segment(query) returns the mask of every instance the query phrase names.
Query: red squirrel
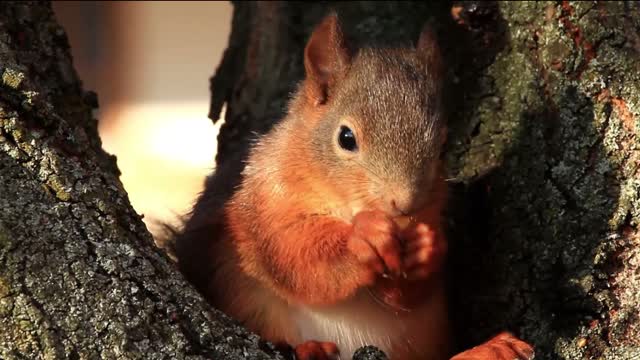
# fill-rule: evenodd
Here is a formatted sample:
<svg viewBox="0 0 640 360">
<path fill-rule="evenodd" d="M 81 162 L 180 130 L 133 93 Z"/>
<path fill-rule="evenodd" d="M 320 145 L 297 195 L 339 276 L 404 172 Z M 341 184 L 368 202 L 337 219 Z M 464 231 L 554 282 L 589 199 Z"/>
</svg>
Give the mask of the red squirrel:
<svg viewBox="0 0 640 360">
<path fill-rule="evenodd" d="M 447 133 L 442 106 L 443 63 L 434 33 L 427 26 L 414 49 L 352 49 L 343 34 L 337 15 L 331 12 L 314 30 L 303 52 L 306 75 L 289 105 L 287 116 L 252 146 L 239 182 L 229 194 L 208 184 L 184 230 L 175 241 L 179 268 L 215 306 L 270 342 L 290 344 L 298 359 L 350 359 L 357 349 L 369 344 L 378 347 L 393 360 L 438 360 L 451 358 L 452 345 L 442 267 L 447 249 L 442 220 L 447 190 L 440 154 Z M 533 349 L 506 332 L 484 344 L 455 356 L 456 360 L 529 359 Z"/>
</svg>

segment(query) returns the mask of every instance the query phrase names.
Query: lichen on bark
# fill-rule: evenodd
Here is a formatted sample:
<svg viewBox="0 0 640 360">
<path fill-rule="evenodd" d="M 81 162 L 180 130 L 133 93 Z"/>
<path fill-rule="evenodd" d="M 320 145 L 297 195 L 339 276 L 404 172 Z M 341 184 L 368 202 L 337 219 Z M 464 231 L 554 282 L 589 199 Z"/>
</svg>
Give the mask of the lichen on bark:
<svg viewBox="0 0 640 360">
<path fill-rule="evenodd" d="M 466 200 L 484 203 L 491 211 L 490 216 L 471 220 L 489 223 L 481 236 L 463 242 L 458 266 L 469 261 L 473 264 L 458 272 L 458 286 L 469 286 L 460 316 L 487 325 L 484 329 L 474 326 L 464 333 L 477 341 L 500 327 L 512 328 L 536 345 L 541 358 L 630 358 L 640 355 L 638 311 L 640 283 L 638 272 L 638 168 L 640 164 L 637 149 L 640 77 L 640 49 L 637 45 L 640 14 L 627 8 L 625 3 L 563 2 L 500 2 L 500 13 L 505 22 L 505 47 L 481 75 L 491 87 L 459 115 L 468 126 L 463 126 L 452 154 L 462 155 L 452 160 L 454 176 L 468 182 L 472 195 Z M 477 259 L 474 253 L 487 253 L 486 258 Z"/>
</svg>

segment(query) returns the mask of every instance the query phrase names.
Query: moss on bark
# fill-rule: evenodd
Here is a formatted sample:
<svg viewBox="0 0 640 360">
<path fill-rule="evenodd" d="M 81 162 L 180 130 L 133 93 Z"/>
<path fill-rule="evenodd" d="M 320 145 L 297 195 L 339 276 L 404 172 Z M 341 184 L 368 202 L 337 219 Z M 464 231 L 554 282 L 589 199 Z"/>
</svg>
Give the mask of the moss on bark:
<svg viewBox="0 0 640 360">
<path fill-rule="evenodd" d="M 477 342 L 502 326 L 517 330 L 524 338 L 536 344 L 541 358 L 630 358 L 640 355 L 640 338 L 638 333 L 640 281 L 630 274 L 638 271 L 638 152 L 638 90 L 640 86 L 640 49 L 637 45 L 640 13 L 628 3 L 561 2 L 499 3 L 501 16 L 505 23 L 505 47 L 481 75 L 491 86 L 485 94 L 472 94 L 479 99 L 455 118 L 471 125 L 464 127 L 452 153 L 459 157 L 452 160 L 454 176 L 468 182 L 466 202 L 479 202 L 491 211 L 488 218 L 469 213 L 470 223 L 487 222 L 480 236 L 467 237 L 459 246 L 460 254 L 457 286 L 464 295 L 458 316 L 478 322 L 461 331 Z M 477 253 L 487 254 L 478 260 Z"/>
</svg>

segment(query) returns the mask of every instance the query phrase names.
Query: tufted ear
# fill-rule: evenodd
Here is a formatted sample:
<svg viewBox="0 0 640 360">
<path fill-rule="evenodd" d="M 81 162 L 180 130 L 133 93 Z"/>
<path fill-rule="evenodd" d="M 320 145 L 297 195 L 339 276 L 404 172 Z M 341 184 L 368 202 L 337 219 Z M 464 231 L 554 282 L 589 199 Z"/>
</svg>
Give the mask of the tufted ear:
<svg viewBox="0 0 640 360">
<path fill-rule="evenodd" d="M 431 23 L 424 24 L 424 26 L 416 46 L 416 50 L 421 58 L 423 59 L 426 65 L 426 71 L 428 75 L 437 77 L 441 76 L 443 69 L 442 57 L 436 33 Z"/>
<path fill-rule="evenodd" d="M 306 73 L 306 78 L 307 94 L 315 105 L 320 105 L 326 103 L 338 81 L 344 76 L 351 62 L 352 53 L 342 32 L 339 20 L 336 13 L 332 12 L 324 18 L 320 24 L 314 30 L 306 46 L 304 54 L 304 62 Z"/>
</svg>

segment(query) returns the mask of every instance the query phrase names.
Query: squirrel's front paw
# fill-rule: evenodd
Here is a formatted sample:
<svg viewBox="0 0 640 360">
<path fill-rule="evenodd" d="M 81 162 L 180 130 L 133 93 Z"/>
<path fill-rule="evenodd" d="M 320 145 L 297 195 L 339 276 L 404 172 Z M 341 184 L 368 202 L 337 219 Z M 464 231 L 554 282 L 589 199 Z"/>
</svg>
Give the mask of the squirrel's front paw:
<svg viewBox="0 0 640 360">
<path fill-rule="evenodd" d="M 457 355 L 450 360 L 529 360 L 534 358 L 534 351 L 533 347 L 507 332 L 503 332 L 485 343 Z"/>
<path fill-rule="evenodd" d="M 337 347 L 334 343 L 326 342 L 308 341 L 295 347 L 295 355 L 297 360 L 334 360 L 339 358 L 339 352 Z"/>
<path fill-rule="evenodd" d="M 445 257 L 447 249 L 446 242 L 432 229 L 427 225 L 423 223 L 418 223 L 406 229 L 402 235 L 404 242 L 403 261 L 402 266 L 407 279 L 414 280 L 423 279 L 439 269 Z"/>
<path fill-rule="evenodd" d="M 366 285 L 374 283 L 376 279 L 379 275 L 386 276 L 399 276 L 401 268 L 401 248 L 398 239 L 398 228 L 394 221 L 384 213 L 379 211 L 368 211 L 358 213 L 353 220 L 353 232 L 348 241 L 348 249 L 364 267 L 365 281 Z"/>
</svg>

